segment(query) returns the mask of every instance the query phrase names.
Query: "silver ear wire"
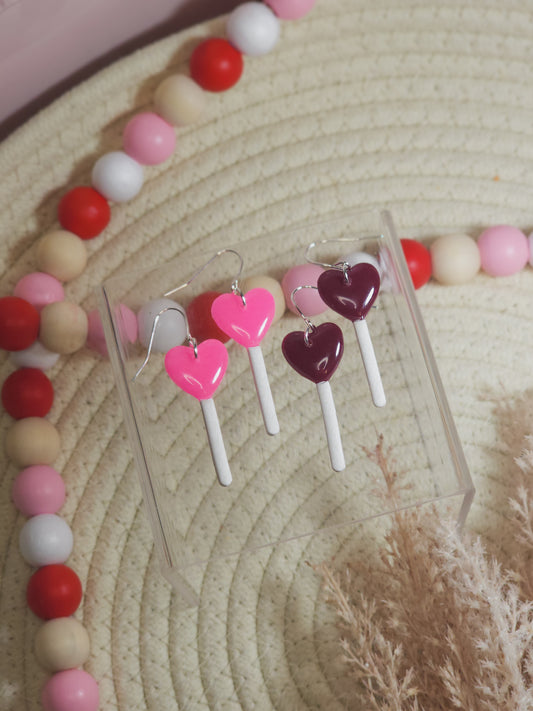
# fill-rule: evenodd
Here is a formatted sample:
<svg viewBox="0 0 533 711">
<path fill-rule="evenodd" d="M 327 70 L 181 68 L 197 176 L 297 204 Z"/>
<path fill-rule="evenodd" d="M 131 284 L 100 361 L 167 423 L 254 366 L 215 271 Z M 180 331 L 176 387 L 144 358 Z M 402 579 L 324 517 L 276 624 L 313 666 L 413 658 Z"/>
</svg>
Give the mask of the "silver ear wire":
<svg viewBox="0 0 533 711">
<path fill-rule="evenodd" d="M 296 302 L 294 297 L 297 292 L 303 289 L 314 289 L 318 291 L 318 287 L 311 285 L 300 285 L 291 292 L 290 298 L 293 304 L 297 310 L 299 315 L 304 321 L 306 325 L 306 329 L 305 333 L 304 338 L 306 345 L 309 345 L 309 334 L 315 331 L 315 327 L 316 328 L 309 318 L 306 316 Z"/>
<path fill-rule="evenodd" d="M 196 340 L 189 333 L 187 320 L 185 315 L 181 309 L 177 307 L 167 306 L 157 313 L 153 322 L 150 334 L 150 338 L 147 351 L 147 354 L 144 361 L 136 373 L 133 377 L 131 382 L 135 382 L 148 363 L 152 352 L 157 327 L 163 314 L 169 311 L 175 311 L 184 319 L 187 331 L 186 340 L 194 349 L 194 354 L 196 358 L 198 357 L 197 344 Z"/>
<path fill-rule="evenodd" d="M 165 293 L 164 296 L 168 297 L 187 287 L 213 262 L 222 255 L 230 253 L 236 255 L 240 263 L 239 268 L 232 282 L 231 287 L 233 292 L 241 296 L 244 305 L 247 305 L 244 296 L 237 283 L 242 273 L 244 262 L 243 258 L 236 250 L 229 248 L 225 248 L 215 253 L 211 258 L 195 271 L 189 279 L 175 288 Z"/>
<path fill-rule="evenodd" d="M 328 268 L 341 269 L 345 275 L 349 265 L 347 262 L 343 261 L 332 264 L 319 261 L 312 259 L 310 255 L 312 250 L 317 248 L 317 246 L 332 243 L 332 242 L 349 243 L 353 244 L 354 240 L 350 238 L 338 238 L 336 239 L 326 239 L 315 242 L 311 242 L 307 247 L 304 255 L 307 262 L 321 267 Z"/>
<path fill-rule="evenodd" d="M 340 238 L 326 239 L 310 243 L 305 250 L 305 260 L 309 263 L 329 269 L 335 269 L 343 271 L 344 281 L 347 283 L 349 279 L 348 274 L 348 270 L 351 266 L 351 264 L 345 260 L 340 261 L 332 264 L 315 260 L 311 258 L 311 252 L 319 246 L 332 243 L 341 243 L 354 245 L 355 242 L 353 238 L 347 237 L 338 237 Z"/>
</svg>

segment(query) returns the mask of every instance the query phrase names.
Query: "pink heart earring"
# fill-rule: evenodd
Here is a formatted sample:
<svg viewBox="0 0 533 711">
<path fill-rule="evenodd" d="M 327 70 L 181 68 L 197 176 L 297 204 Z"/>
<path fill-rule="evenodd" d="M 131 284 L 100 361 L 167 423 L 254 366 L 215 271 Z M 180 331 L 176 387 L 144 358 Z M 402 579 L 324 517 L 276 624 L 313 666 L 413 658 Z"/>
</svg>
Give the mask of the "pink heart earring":
<svg viewBox="0 0 533 711">
<path fill-rule="evenodd" d="M 386 405 L 386 398 L 379 369 L 366 319 L 367 314 L 378 296 L 381 282 L 379 273 L 375 266 L 363 261 L 350 266 L 346 261 L 335 264 L 326 264 L 314 262 L 327 268 L 319 277 L 317 281 L 318 292 L 323 301 L 336 312 L 353 323 L 373 402 L 378 408 Z M 308 255 L 311 249 L 315 247 L 315 242 L 307 247 L 306 256 L 310 262 Z"/>
<path fill-rule="evenodd" d="M 176 345 L 166 353 L 164 361 L 165 370 L 170 378 L 181 390 L 197 399 L 200 403 L 213 462 L 219 482 L 223 486 L 228 486 L 233 482 L 213 396 L 222 380 L 228 366 L 228 354 L 224 345 L 216 339 L 209 339 L 198 344 L 190 334 L 187 326 L 186 338 L 188 345 Z M 176 306 L 163 308 L 156 316 L 153 323 L 147 355 L 143 363 L 132 380 L 137 379 L 149 360 L 158 323 L 163 314 L 168 311 L 175 311 L 180 314 L 187 324 L 183 311 Z"/>
<path fill-rule="evenodd" d="M 265 427 L 268 434 L 273 435 L 278 434 L 280 430 L 279 424 L 260 343 L 266 334 L 273 320 L 275 308 L 274 298 L 270 292 L 263 288 L 255 288 L 244 294 L 239 288 L 236 279 L 232 285 L 232 293 L 222 294 L 214 300 L 211 309 L 212 317 L 220 329 L 236 342 L 247 349 L 251 368 L 263 418 Z"/>
<path fill-rule="evenodd" d="M 275 300 L 271 293 L 263 288 L 255 288 L 245 294 L 240 290 L 238 281 L 243 270 L 243 259 L 235 249 L 226 248 L 219 251 L 197 270 L 188 281 L 165 294 L 167 297 L 186 287 L 215 260 L 225 254 L 232 254 L 238 257 L 240 264 L 238 271 L 231 284 L 231 293 L 222 294 L 215 299 L 211 306 L 211 315 L 218 328 L 240 345 L 244 346 L 247 350 L 265 427 L 268 434 L 273 435 L 278 434 L 280 429 L 264 360 L 260 344 L 271 324 L 275 314 Z"/>
<path fill-rule="evenodd" d="M 345 462 L 340 433 L 331 387 L 329 381 L 339 364 L 343 354 L 344 346 L 342 330 L 334 323 L 325 323 L 315 326 L 303 313 L 296 302 L 295 295 L 299 290 L 306 288 L 317 289 L 313 286 L 298 286 L 291 294 L 291 300 L 306 324 L 306 330 L 287 333 L 282 342 L 282 352 L 289 365 L 301 375 L 316 384 L 324 422 L 331 464 L 335 471 L 345 470 Z"/>
</svg>

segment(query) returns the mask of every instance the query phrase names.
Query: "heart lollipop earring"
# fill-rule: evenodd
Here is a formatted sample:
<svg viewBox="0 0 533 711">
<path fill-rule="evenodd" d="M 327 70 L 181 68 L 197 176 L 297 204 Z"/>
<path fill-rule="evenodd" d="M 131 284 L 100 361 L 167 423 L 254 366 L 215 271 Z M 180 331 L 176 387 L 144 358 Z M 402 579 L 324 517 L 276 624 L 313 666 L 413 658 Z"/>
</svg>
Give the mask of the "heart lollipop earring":
<svg viewBox="0 0 533 711">
<path fill-rule="evenodd" d="M 282 342 L 282 352 L 289 365 L 301 375 L 316 384 L 324 421 L 331 464 L 334 471 L 341 471 L 345 469 L 345 462 L 340 433 L 331 387 L 329 381 L 339 364 L 342 357 L 344 346 L 342 330 L 335 323 L 324 323 L 316 326 L 302 313 L 295 300 L 295 294 L 300 290 L 306 288 L 317 288 L 313 286 L 299 286 L 291 294 L 291 300 L 306 324 L 306 330 L 290 332 L 284 338 Z"/>
<path fill-rule="evenodd" d="M 386 404 L 386 398 L 376 357 L 366 320 L 366 316 L 378 296 L 380 285 L 380 276 L 378 271 L 371 263 L 361 262 L 351 266 L 346 262 L 335 264 L 320 264 L 328 268 L 318 277 L 317 286 L 321 299 L 332 309 L 353 323 L 373 402 L 376 406 L 381 407 Z M 313 242 L 307 249 L 306 256 L 315 245 Z"/>
<path fill-rule="evenodd" d="M 167 374 L 180 389 L 197 399 L 200 403 L 213 461 L 219 482 L 223 486 L 229 486 L 233 481 L 213 397 L 225 374 L 228 363 L 228 354 L 224 345 L 219 340 L 209 339 L 199 344 L 191 336 L 187 328 L 187 345 L 174 346 L 166 353 L 164 363 Z M 147 357 L 132 380 L 136 380 L 148 362 L 159 320 L 166 311 L 176 311 L 185 319 L 184 312 L 177 308 L 168 307 L 161 310 L 154 319 Z"/>
<path fill-rule="evenodd" d="M 211 315 L 217 326 L 230 338 L 247 349 L 256 389 L 266 430 L 269 435 L 279 434 L 280 429 L 268 377 L 260 344 L 271 324 L 275 313 L 275 301 L 271 293 L 263 288 L 255 288 L 245 294 L 239 289 L 238 280 L 242 272 L 243 258 L 234 249 L 223 249 L 218 252 L 193 274 L 187 282 L 164 295 L 168 296 L 190 284 L 206 267 L 223 254 L 232 253 L 240 259 L 240 268 L 231 285 L 231 293 L 222 294 L 215 299 L 211 306 Z"/>
</svg>

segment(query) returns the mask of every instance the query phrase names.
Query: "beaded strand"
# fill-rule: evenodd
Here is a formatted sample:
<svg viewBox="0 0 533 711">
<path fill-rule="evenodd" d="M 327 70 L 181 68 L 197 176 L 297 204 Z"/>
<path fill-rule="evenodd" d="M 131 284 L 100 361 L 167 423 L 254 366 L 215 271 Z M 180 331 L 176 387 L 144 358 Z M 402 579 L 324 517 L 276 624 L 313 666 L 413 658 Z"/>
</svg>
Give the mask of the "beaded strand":
<svg viewBox="0 0 533 711">
<path fill-rule="evenodd" d="M 280 20 L 300 19 L 312 9 L 316 0 L 266 0 L 241 4 L 227 18 L 225 38 L 208 38 L 196 46 L 189 60 L 189 75 L 179 74 L 166 78 L 155 91 L 153 112 L 143 112 L 133 117 L 124 128 L 122 148 L 99 157 L 92 170 L 91 186 L 77 186 L 68 191 L 59 202 L 57 216 L 61 228 L 42 236 L 35 251 L 38 271 L 24 276 L 16 285 L 13 295 L 0 298 L 0 347 L 11 352 L 12 362 L 19 368 L 6 379 L 2 388 L 2 405 L 15 420 L 6 437 L 7 457 L 22 470 L 15 479 L 12 494 L 14 504 L 27 519 L 20 533 L 19 548 L 28 565 L 37 568 L 28 581 L 26 599 L 31 610 L 45 622 L 36 636 L 35 651 L 38 662 L 53 674 L 43 687 L 42 702 L 45 711 L 96 711 L 100 701 L 97 681 L 81 668 L 90 655 L 88 632 L 73 616 L 82 599 L 82 584 L 76 573 L 65 564 L 74 546 L 71 528 L 57 513 L 66 498 L 63 477 L 51 466 L 60 452 L 60 436 L 54 425 L 45 418 L 53 405 L 54 393 L 52 383 L 43 371 L 53 368 L 60 355 L 72 354 L 87 344 L 102 352 L 105 348 L 97 314 L 86 314 L 80 306 L 65 301 L 62 283 L 78 277 L 86 267 L 87 255 L 83 241 L 102 234 L 111 219 L 110 204 L 130 201 L 140 192 L 144 179 L 144 166 L 158 165 L 171 157 L 176 145 L 175 127 L 192 123 L 202 115 L 206 104 L 206 92 L 222 92 L 234 86 L 243 74 L 244 55 L 259 56 L 272 50 L 280 37 Z M 131 340 L 137 338 L 137 317 L 123 306 Z"/>
<path fill-rule="evenodd" d="M 434 240 L 428 249 L 419 241 L 405 238 L 401 240 L 402 247 L 415 289 L 419 289 L 431 279 L 445 285 L 459 285 L 471 281 L 481 269 L 486 273 L 495 277 L 513 275 L 522 270 L 528 263 L 533 266 L 533 233 L 528 237 L 518 228 L 508 225 L 496 225 L 485 229 L 476 240 L 464 233 L 444 235 Z"/>
</svg>

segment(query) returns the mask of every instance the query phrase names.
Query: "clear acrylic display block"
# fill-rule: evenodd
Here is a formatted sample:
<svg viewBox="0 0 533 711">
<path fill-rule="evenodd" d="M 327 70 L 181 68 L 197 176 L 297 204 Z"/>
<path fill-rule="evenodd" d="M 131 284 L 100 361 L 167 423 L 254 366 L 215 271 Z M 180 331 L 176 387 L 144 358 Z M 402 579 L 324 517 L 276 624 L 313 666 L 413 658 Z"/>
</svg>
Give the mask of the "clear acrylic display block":
<svg viewBox="0 0 533 711">
<path fill-rule="evenodd" d="M 184 247 L 179 258 L 156 269 L 111 278 L 99 288 L 99 301 L 106 337 L 162 571 L 188 605 L 198 604 L 209 577 L 222 581 L 245 567 L 250 585 L 264 585 L 269 570 L 274 584 L 285 568 L 316 556 L 339 555 L 339 549 L 363 552 L 383 536 L 390 511 L 434 503 L 463 525 L 474 491 L 390 214 L 379 210 L 347 214 L 236 244 L 228 234 L 212 234 L 200 244 Z M 315 324 L 333 320 L 344 330 L 345 354 L 331 381 L 346 461 L 345 471 L 332 471 L 315 384 L 298 375 L 284 360 L 280 346 L 285 333 L 306 328 L 301 318 L 289 312 L 269 330 L 261 345 L 280 424 L 280 435 L 268 436 L 264 429 L 245 348 L 228 342 L 229 366 L 222 384 L 214 397 L 234 482 L 227 488 L 217 483 L 199 402 L 176 387 L 163 368 L 163 354 L 154 352 L 137 380 L 133 380 L 146 355 L 146 348 L 126 341 L 120 303 L 137 312 L 142 305 L 184 283 L 219 250 L 230 247 L 238 251 L 244 261 L 242 279 L 265 273 L 279 280 L 290 267 L 305 262 L 305 251 L 310 242 L 318 243 L 312 258 L 332 263 L 355 251 L 365 251 L 380 261 L 382 289 L 367 319 L 387 398 L 386 407 L 376 408 L 372 403 L 352 324 L 329 310 L 311 320 Z M 173 298 L 185 308 L 195 296 L 207 290 L 228 292 L 240 262 L 230 251 L 214 261 Z M 383 473 L 368 455 L 380 435 L 391 450 L 402 483 L 394 497 L 376 494 L 383 486 Z M 283 561 L 271 568 L 274 558 Z M 310 542 L 320 535 L 320 544 Z"/>
</svg>

